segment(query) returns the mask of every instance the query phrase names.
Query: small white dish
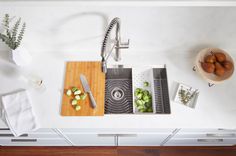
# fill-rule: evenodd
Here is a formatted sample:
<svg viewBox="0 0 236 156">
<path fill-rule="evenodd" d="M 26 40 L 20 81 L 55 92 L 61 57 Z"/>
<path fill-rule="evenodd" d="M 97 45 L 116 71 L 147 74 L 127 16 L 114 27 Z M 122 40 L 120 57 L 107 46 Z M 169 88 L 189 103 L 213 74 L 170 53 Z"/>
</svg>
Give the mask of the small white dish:
<svg viewBox="0 0 236 156">
<path fill-rule="evenodd" d="M 174 102 L 176 102 L 182 104 L 191 108 L 195 108 L 197 101 L 198 95 L 199 97 L 199 93 L 198 89 L 193 88 L 187 85 L 180 83 L 178 83 L 178 87 L 176 92 L 175 95 Z M 187 91 L 188 92 L 189 92 L 188 96 L 189 98 L 192 94 L 192 98 L 191 96 L 190 100 L 184 100 L 182 99 L 180 93 L 181 95 L 181 91 L 182 93 L 184 92 L 186 96 Z"/>
</svg>

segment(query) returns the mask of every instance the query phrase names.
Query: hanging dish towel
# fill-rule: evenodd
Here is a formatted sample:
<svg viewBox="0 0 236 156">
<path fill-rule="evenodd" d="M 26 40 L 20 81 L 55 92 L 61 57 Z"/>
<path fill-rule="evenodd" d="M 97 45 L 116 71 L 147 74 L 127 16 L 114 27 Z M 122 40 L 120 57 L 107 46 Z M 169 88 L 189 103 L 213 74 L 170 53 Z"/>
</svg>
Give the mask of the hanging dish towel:
<svg viewBox="0 0 236 156">
<path fill-rule="evenodd" d="M 29 94 L 26 90 L 22 90 L 24 91 L 21 91 L 3 96 L 2 97 L 3 112 L 4 111 L 3 117 L 7 123 L 11 131 L 14 135 L 15 136 L 19 136 L 35 130 L 38 129 L 39 125 L 36 119 L 34 112 L 32 108 L 32 104 Z"/>
</svg>

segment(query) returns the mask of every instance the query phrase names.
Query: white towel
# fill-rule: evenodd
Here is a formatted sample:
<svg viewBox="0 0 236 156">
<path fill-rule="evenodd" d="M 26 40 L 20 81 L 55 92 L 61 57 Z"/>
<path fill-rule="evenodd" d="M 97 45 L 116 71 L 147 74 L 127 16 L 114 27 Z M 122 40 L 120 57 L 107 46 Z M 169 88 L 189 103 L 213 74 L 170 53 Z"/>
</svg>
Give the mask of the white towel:
<svg viewBox="0 0 236 156">
<path fill-rule="evenodd" d="M 4 112 L 3 117 L 5 117 L 5 119 L 10 129 L 14 135 L 15 136 L 19 136 L 21 135 L 29 132 L 38 129 L 39 125 L 36 119 L 34 112 L 33 113 L 31 98 L 30 100 L 29 94 L 26 90 L 22 90 L 24 91 L 21 91 L 3 96 L 2 97 L 2 103 Z"/>
</svg>

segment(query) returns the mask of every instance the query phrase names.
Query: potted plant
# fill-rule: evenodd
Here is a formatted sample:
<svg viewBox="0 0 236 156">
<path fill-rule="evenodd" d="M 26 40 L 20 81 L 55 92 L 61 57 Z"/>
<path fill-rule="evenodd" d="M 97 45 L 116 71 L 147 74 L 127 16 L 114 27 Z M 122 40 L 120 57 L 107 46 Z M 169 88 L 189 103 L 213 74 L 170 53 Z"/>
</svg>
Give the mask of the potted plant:
<svg viewBox="0 0 236 156">
<path fill-rule="evenodd" d="M 21 42 L 23 38 L 26 26 L 26 23 L 23 23 L 22 26 L 21 25 L 21 18 L 18 18 L 16 22 L 11 27 L 10 24 L 14 19 L 15 18 L 9 18 L 11 17 L 7 14 L 5 14 L 2 24 L 3 28 L 3 32 L 1 33 L 0 34 L 0 38 L 11 50 L 11 58 L 14 63 L 19 66 L 23 66 L 28 64 L 30 63 L 32 59 L 31 56 L 25 48 L 21 46 Z M 21 29 L 20 30 L 20 25 L 21 27 Z"/>
</svg>

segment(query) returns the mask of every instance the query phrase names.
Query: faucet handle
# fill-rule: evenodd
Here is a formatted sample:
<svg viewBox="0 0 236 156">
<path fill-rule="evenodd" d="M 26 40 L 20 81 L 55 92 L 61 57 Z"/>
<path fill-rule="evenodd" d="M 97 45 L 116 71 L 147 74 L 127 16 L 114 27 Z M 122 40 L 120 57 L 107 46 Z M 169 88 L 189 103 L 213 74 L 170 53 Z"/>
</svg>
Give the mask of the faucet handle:
<svg viewBox="0 0 236 156">
<path fill-rule="evenodd" d="M 117 48 L 122 49 L 128 49 L 129 47 L 129 42 L 130 44 L 129 40 L 130 42 L 129 38 L 127 42 L 120 42 L 119 47 Z"/>
</svg>

